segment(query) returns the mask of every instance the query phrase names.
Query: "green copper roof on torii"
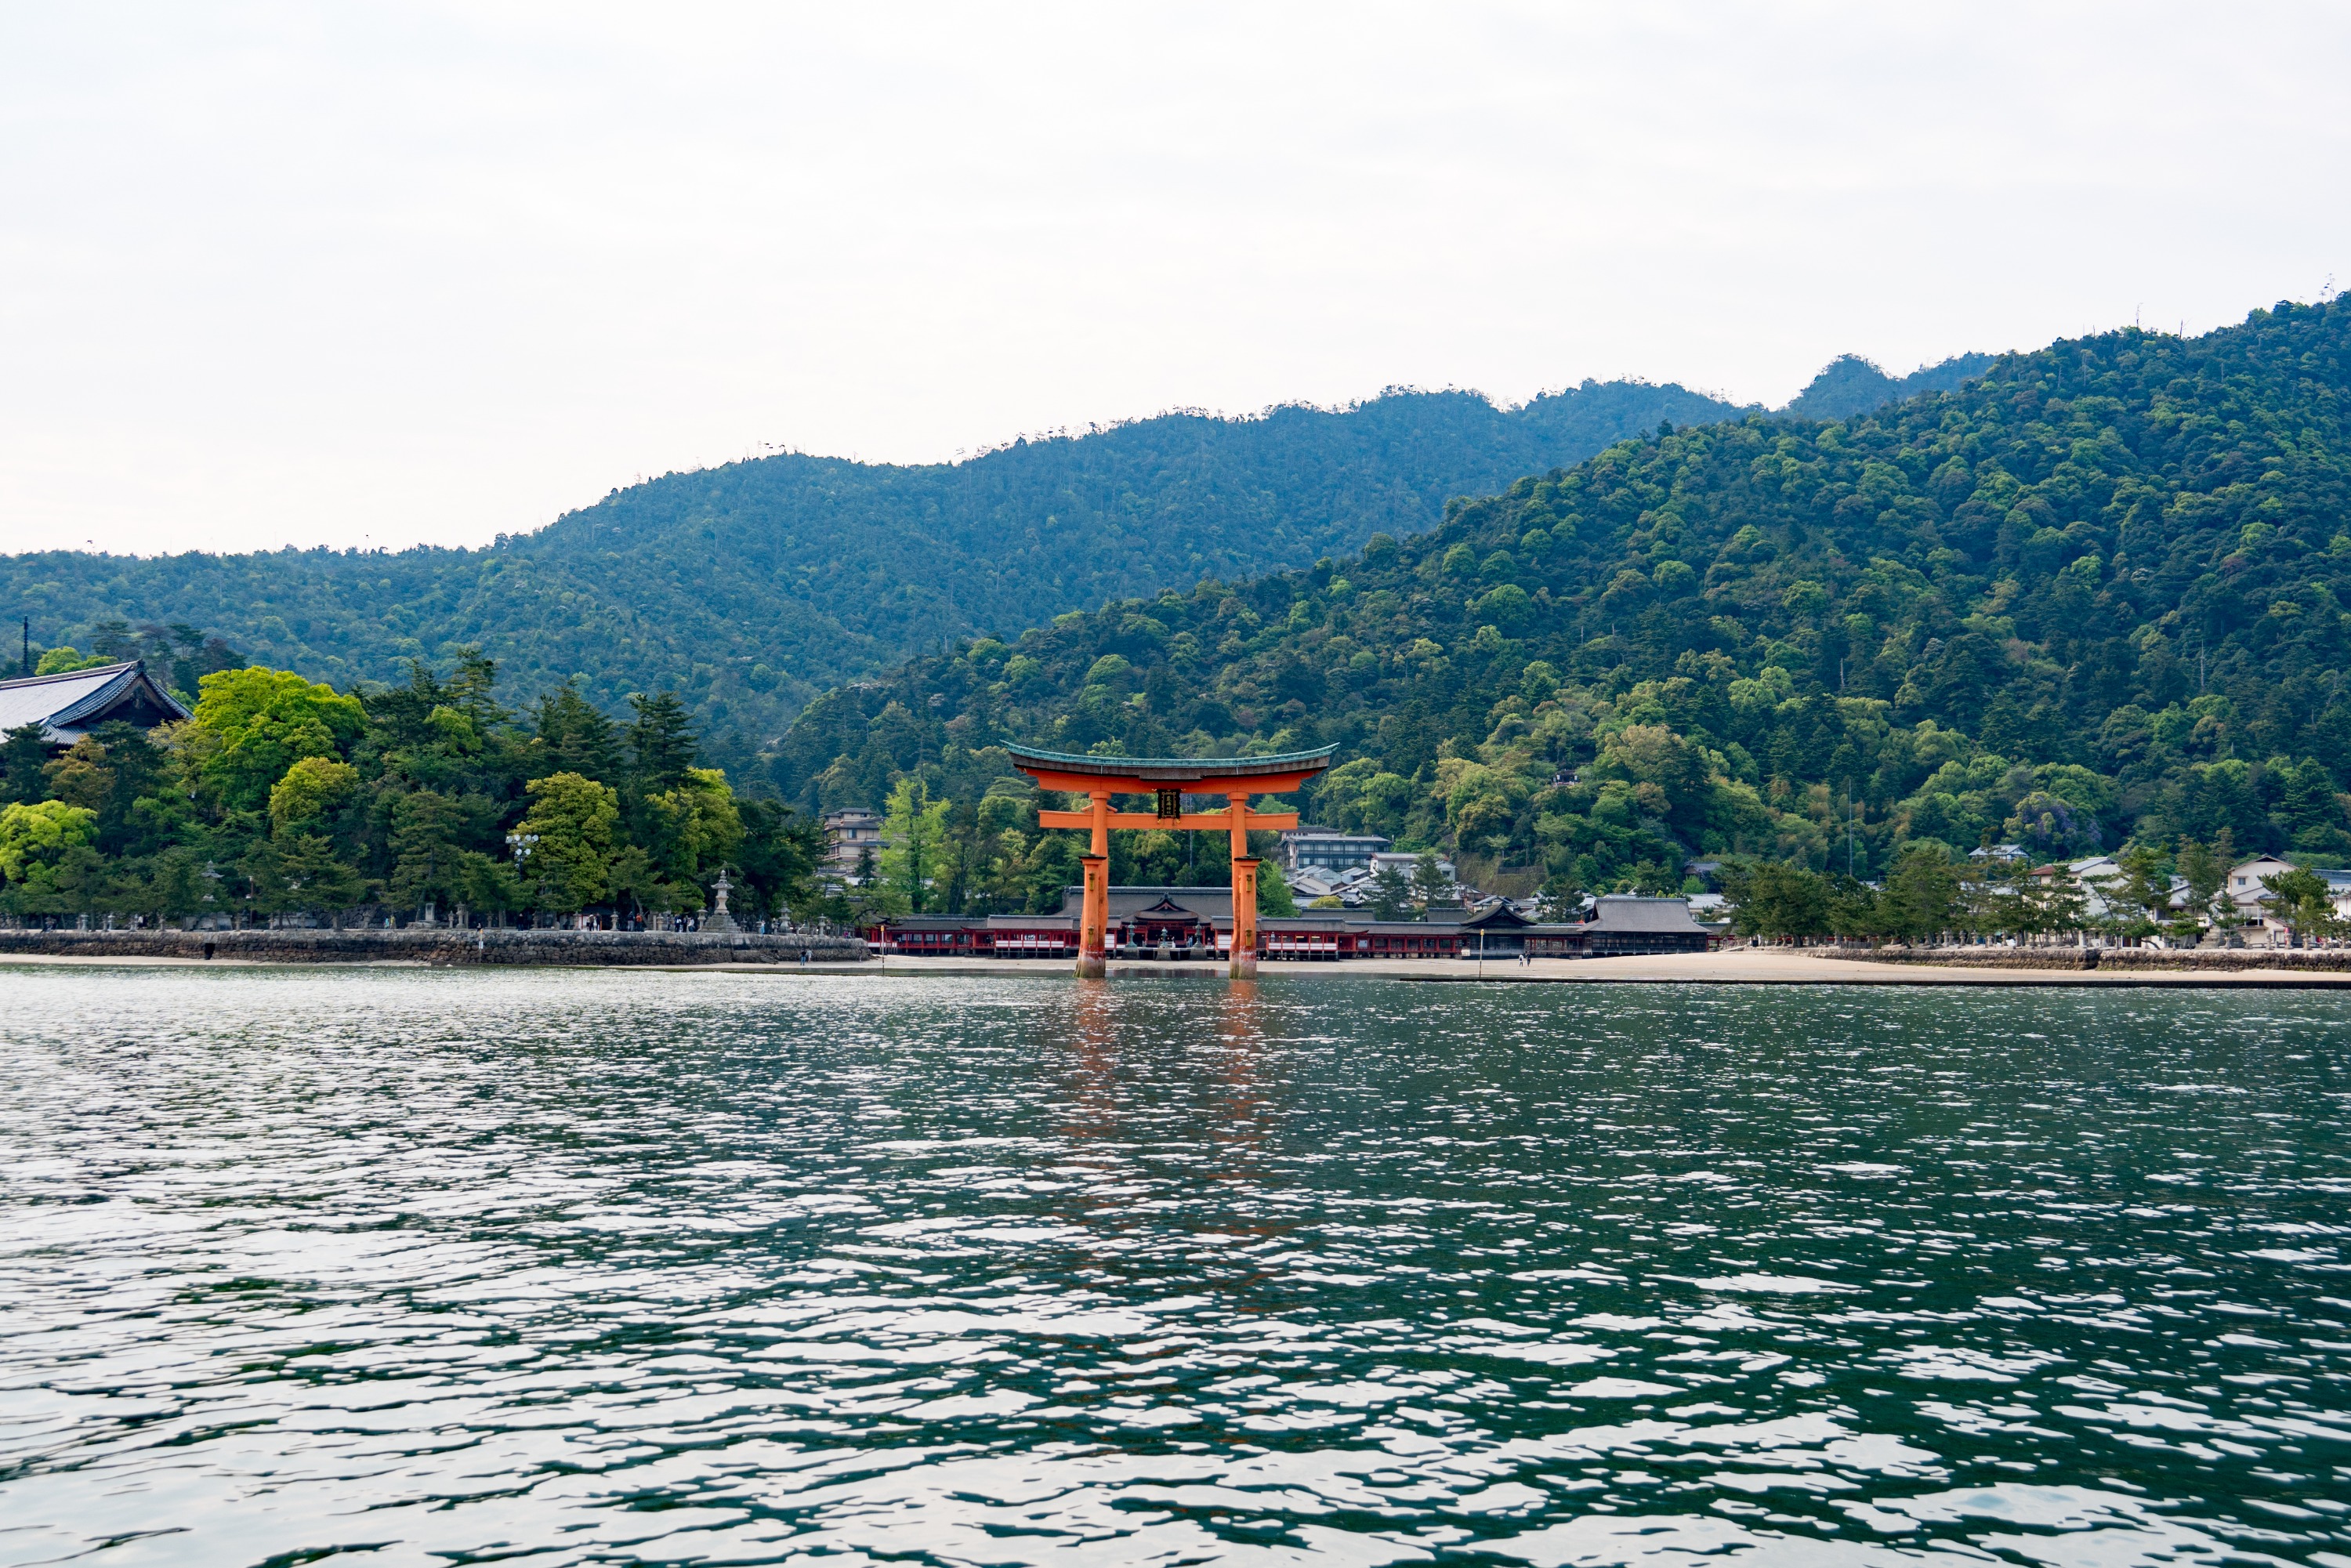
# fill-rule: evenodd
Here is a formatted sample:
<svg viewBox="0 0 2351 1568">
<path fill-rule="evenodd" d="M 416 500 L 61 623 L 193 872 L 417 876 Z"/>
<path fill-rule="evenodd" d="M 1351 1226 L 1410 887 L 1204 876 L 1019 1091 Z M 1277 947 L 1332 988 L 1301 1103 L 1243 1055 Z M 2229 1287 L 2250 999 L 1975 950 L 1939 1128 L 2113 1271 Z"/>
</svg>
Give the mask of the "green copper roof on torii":
<svg viewBox="0 0 2351 1568">
<path fill-rule="evenodd" d="M 1311 750 L 1231 758 L 1144 758 L 1069 754 L 1049 751 L 1008 742 L 1005 749 L 1020 764 L 1068 774 L 1132 778 L 1173 783 L 1321 770 L 1338 748 L 1336 743 Z"/>
</svg>

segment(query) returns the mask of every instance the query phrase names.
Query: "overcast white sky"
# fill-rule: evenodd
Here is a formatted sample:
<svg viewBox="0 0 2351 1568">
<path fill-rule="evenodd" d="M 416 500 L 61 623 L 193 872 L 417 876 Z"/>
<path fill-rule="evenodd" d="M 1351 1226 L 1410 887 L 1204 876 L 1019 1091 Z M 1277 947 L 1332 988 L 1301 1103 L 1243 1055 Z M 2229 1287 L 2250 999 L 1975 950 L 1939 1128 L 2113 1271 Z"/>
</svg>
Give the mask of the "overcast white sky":
<svg viewBox="0 0 2351 1568">
<path fill-rule="evenodd" d="M 532 528 L 639 476 L 785 447 L 876 460 L 939 460 L 1030 432 L 1192 406 L 1241 413 L 1280 401 L 1345 402 L 1391 384 L 1474 387 L 1507 402 L 1591 376 L 1645 375 L 1778 404 L 1836 352 L 1862 351 L 1891 369 L 2130 322 L 2201 329 L 2351 277 L 2351 8 L 2337 5 L 57 5 L 0 0 L 0 550 L 83 546 L 133 551 L 480 540 Z"/>
</svg>

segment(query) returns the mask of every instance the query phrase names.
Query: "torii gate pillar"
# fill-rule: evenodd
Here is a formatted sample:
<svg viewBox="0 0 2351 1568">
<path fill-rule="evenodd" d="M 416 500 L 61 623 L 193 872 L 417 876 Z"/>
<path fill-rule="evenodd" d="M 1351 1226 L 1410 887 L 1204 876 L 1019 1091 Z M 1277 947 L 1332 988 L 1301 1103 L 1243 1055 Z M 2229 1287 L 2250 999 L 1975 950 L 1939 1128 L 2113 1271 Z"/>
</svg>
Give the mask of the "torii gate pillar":
<svg viewBox="0 0 2351 1568">
<path fill-rule="evenodd" d="M 1052 753 L 1016 745 L 1008 747 L 1016 766 L 1031 775 L 1042 788 L 1086 795 L 1086 811 L 1040 811 L 1040 826 L 1088 830 L 1091 852 L 1081 856 L 1083 874 L 1077 974 L 1096 979 L 1107 974 L 1109 832 L 1112 829 L 1226 829 L 1229 836 L 1234 932 L 1228 973 L 1234 979 L 1255 977 L 1259 960 L 1256 890 L 1259 864 L 1248 849 L 1249 830 L 1296 827 L 1296 814 L 1252 812 L 1249 800 L 1256 793 L 1288 793 L 1327 767 L 1336 746 L 1304 752 L 1238 758 L 1139 758 Z M 1109 805 L 1113 794 L 1154 794 L 1158 809 L 1155 813 L 1113 813 Z M 1186 813 L 1180 807 L 1186 794 L 1224 795 L 1228 807 L 1222 812 Z"/>
</svg>

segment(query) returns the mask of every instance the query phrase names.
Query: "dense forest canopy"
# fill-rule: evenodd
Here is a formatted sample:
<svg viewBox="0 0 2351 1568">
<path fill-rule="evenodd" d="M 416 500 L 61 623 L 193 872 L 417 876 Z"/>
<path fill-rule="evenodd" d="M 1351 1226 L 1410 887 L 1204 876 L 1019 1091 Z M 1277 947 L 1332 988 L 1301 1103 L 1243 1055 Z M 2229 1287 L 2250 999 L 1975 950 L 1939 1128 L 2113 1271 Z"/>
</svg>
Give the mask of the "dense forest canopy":
<svg viewBox="0 0 2351 1568">
<path fill-rule="evenodd" d="M 617 714 L 630 694 L 674 687 L 720 758 L 737 768 L 815 692 L 959 633 L 1019 631 L 1068 611 L 1209 576 L 1249 575 L 1357 549 L 1374 532 L 1419 532 L 1439 521 L 1447 497 L 1497 490 L 1520 474 L 1578 460 L 1662 419 L 1684 423 L 1735 414 L 1730 405 L 1677 386 L 1597 382 L 1504 410 L 1474 393 L 1394 392 L 1348 409 L 1280 408 L 1247 420 L 1177 413 L 1091 433 L 1024 441 L 957 465 L 894 466 L 790 454 L 652 480 L 486 549 L 324 550 L 142 559 L 58 550 L 0 558 L 0 604 L 16 604 L 44 643 L 90 648 L 110 623 L 210 625 L 261 660 L 340 686 L 400 679 L 404 659 L 449 664 L 461 647 L 479 647 L 519 691 L 549 689 L 580 675 L 587 698 Z"/>
<path fill-rule="evenodd" d="M 1957 390 L 1966 381 L 1980 375 L 1993 363 L 1993 355 L 1976 353 L 1960 355 L 1900 378 L 1891 377 L 1873 362 L 1859 355 L 1842 355 L 1822 370 L 1802 393 L 1780 412 L 1790 416 L 1815 420 L 1844 419 L 1928 392 Z"/>
<path fill-rule="evenodd" d="M 2331 857 L 2351 852 L 2343 791 L 2351 784 L 2351 305 L 2281 306 L 2196 340 L 2128 329 L 1999 358 L 1962 385 L 1829 423 L 1752 415 L 1696 429 L 1672 424 L 1448 509 L 1440 526 L 1282 573 L 1127 598 L 1009 639 L 978 638 L 826 695 L 804 711 L 768 761 L 779 791 L 808 807 L 880 802 L 903 778 L 974 809 L 975 859 L 988 862 L 984 801 L 1010 790 L 998 740 L 1134 754 L 1281 750 L 1335 740 L 1342 759 L 1310 792 L 1313 818 L 1590 886 L 1678 886 L 1690 856 L 1740 853 L 1878 876 L 1915 846 L 1959 856 L 1987 842 L 2017 842 L 2037 857 L 2191 840 Z M 1135 853 L 1179 863 L 1173 835 Z"/>
<path fill-rule="evenodd" d="M 494 664 L 467 651 L 445 674 L 413 665 L 403 682 L 351 694 L 262 665 L 202 669 L 208 641 L 191 632 L 193 717 L 149 731 L 107 724 L 55 756 L 36 724 L 0 736 L 0 911 L 16 917 L 236 918 L 449 915 L 465 910 L 475 922 L 597 912 L 608 925 L 698 914 L 719 868 L 733 867 L 741 893 L 734 909 L 753 917 L 821 909 L 810 878 L 820 846 L 811 823 L 768 800 L 737 800 L 722 771 L 701 766 L 686 712 L 672 693 L 635 700 L 632 721 L 618 726 L 565 685 L 518 716 L 498 702 Z"/>
</svg>

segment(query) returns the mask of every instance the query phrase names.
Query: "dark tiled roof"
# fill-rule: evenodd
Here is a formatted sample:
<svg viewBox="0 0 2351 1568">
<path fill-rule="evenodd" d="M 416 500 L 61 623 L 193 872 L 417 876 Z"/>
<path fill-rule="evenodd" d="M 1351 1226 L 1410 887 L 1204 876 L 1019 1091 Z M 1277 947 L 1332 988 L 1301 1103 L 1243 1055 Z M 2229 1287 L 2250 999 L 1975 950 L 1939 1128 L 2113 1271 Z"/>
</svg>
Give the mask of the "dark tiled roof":
<svg viewBox="0 0 2351 1568">
<path fill-rule="evenodd" d="M 1231 888 L 1228 885 L 1199 887 L 1145 886 L 1112 886 L 1108 891 L 1108 916 L 1114 921 L 1130 918 L 1165 902 L 1204 919 L 1224 918 L 1231 915 Z M 1065 886 L 1061 914 L 1073 917 L 1082 910 L 1082 887 Z"/>
<path fill-rule="evenodd" d="M 1004 747 L 1017 762 L 1070 774 L 1134 778 L 1176 784 L 1212 778 L 1239 777 L 1320 770 L 1337 749 L 1336 744 L 1311 750 L 1254 757 L 1187 758 L 1114 757 L 1058 753 L 1010 743 Z"/>
<path fill-rule="evenodd" d="M 98 725 L 116 717 L 152 724 L 189 718 L 192 715 L 147 674 L 142 662 L 135 660 L 84 670 L 0 682 L 0 731 L 39 723 L 51 744 L 69 744 Z"/>
<path fill-rule="evenodd" d="M 1274 931 L 1337 933 L 1350 928 L 1348 923 L 1335 914 L 1322 912 L 1314 916 L 1281 917 L 1260 915 L 1256 924 L 1260 932 Z M 1217 916 L 1211 924 L 1219 931 L 1229 931 L 1233 923 L 1229 915 Z"/>
<path fill-rule="evenodd" d="M 1706 935 L 1708 930 L 1691 915 L 1687 899 L 1611 894 L 1599 897 L 1582 928 L 1588 932 L 1614 933 Z"/>
</svg>

